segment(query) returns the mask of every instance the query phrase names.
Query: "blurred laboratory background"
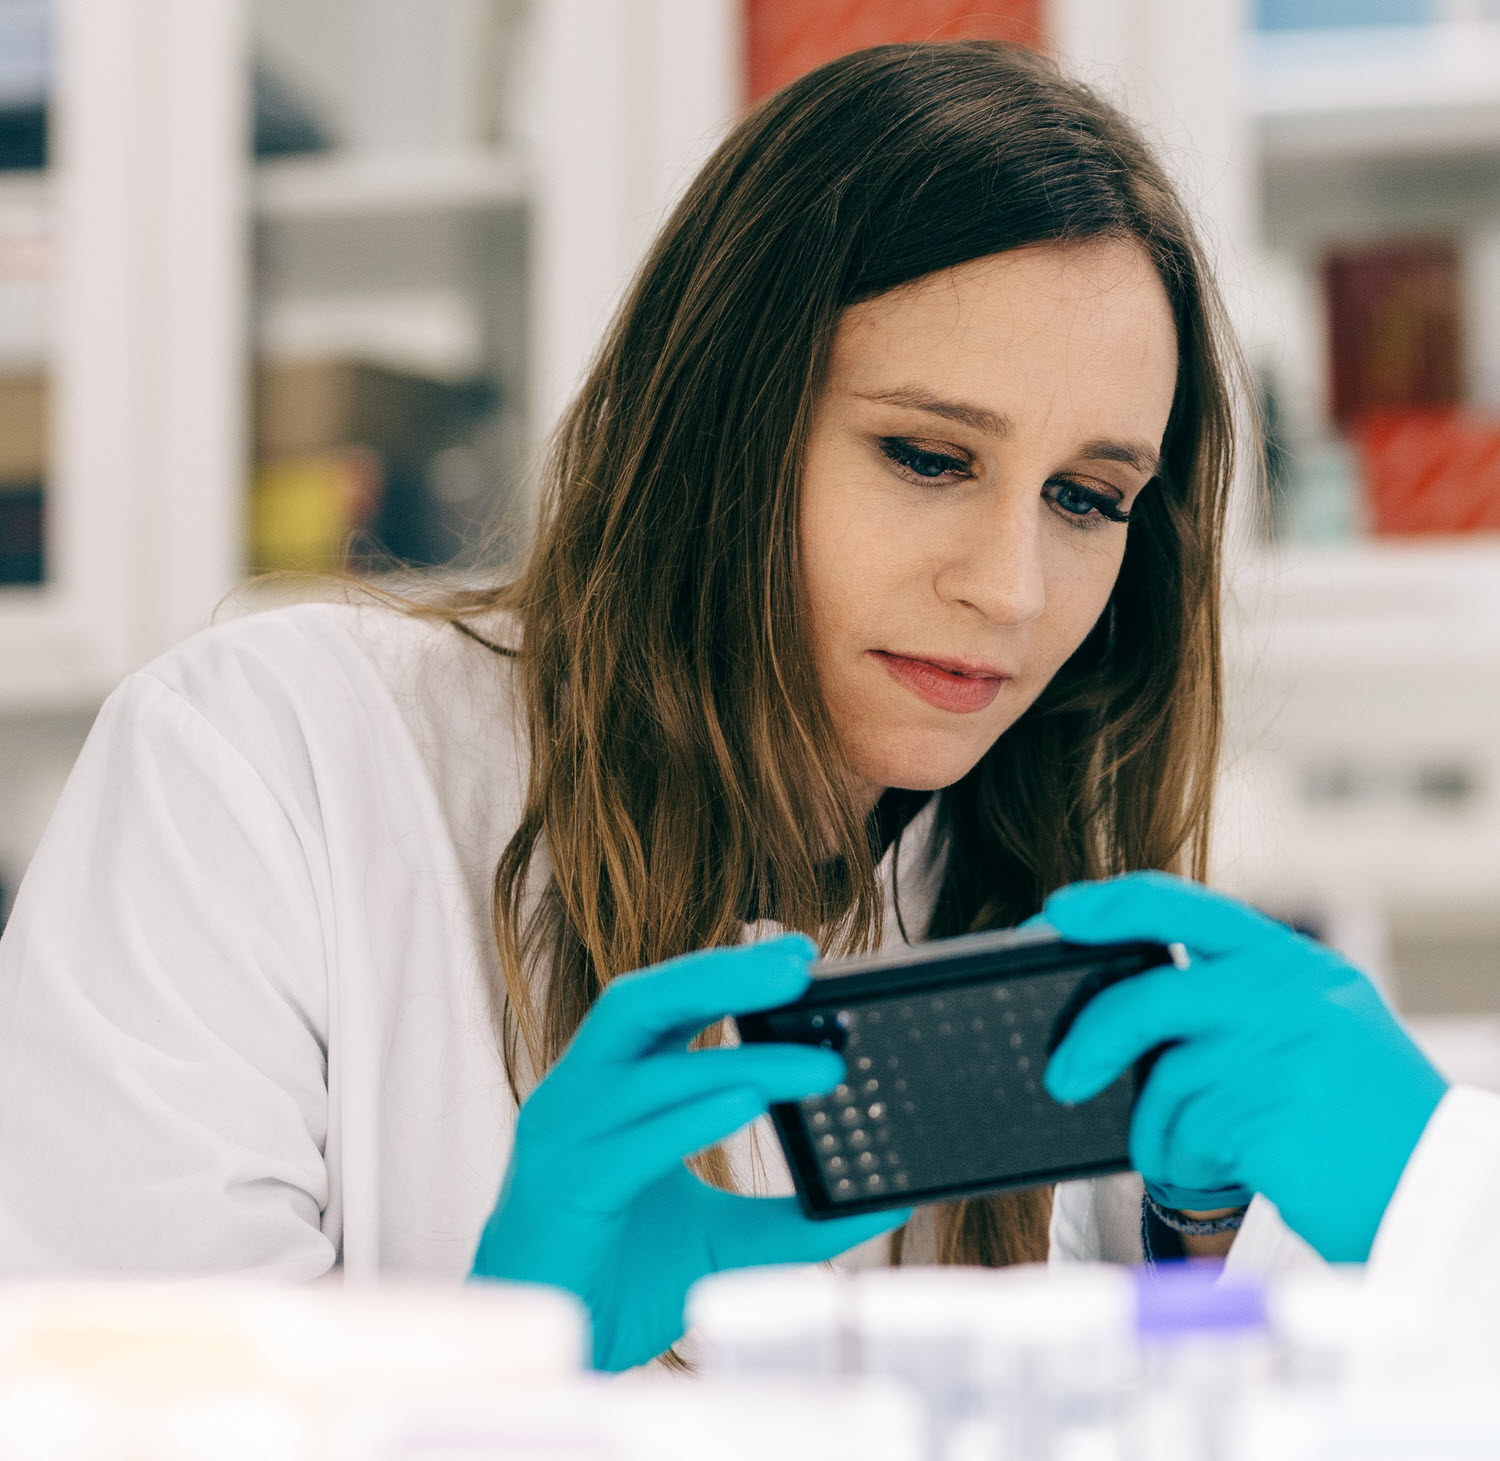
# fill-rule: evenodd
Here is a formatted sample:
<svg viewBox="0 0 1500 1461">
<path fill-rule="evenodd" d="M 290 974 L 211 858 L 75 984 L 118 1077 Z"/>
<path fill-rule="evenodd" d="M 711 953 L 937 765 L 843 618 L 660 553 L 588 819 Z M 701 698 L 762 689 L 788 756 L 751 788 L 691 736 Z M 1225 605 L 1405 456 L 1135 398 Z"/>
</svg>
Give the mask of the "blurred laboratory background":
<svg viewBox="0 0 1500 1461">
<path fill-rule="evenodd" d="M 734 117 L 759 96 L 835 54 L 878 41 L 989 34 L 1045 48 L 1124 103 L 1157 138 L 1209 231 L 1268 426 L 1263 499 L 1249 463 L 1238 516 L 1228 619 L 1230 741 L 1225 760 L 1216 879 L 1345 948 L 1368 966 L 1454 1074 L 1500 1088 L 1500 0 L 391 0 L 0 0 L 0 877 L 2 917 L 100 701 L 121 676 L 197 628 L 253 572 L 343 566 L 381 581 L 493 575 L 526 542 L 537 450 L 662 212 Z M 226 613 L 297 590 L 276 579 L 235 596 Z"/>
</svg>

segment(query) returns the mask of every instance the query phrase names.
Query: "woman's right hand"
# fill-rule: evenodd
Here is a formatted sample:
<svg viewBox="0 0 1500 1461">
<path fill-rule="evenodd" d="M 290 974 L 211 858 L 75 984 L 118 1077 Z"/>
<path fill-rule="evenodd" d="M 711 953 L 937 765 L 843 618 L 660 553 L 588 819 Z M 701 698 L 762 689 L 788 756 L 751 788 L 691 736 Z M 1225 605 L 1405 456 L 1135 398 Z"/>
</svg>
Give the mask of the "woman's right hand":
<svg viewBox="0 0 1500 1461">
<path fill-rule="evenodd" d="M 824 1093 L 844 1078 L 844 1059 L 833 1051 L 793 1045 L 761 1045 L 688 1051 L 688 1040 L 724 1015 L 773 1008 L 802 994 L 815 948 L 805 936 L 791 935 L 757 944 L 690 954 L 611 982 L 584 1020 L 565 1054 L 522 1106 L 502 1193 L 480 1239 L 472 1276 L 544 1283 L 568 1289 L 584 1301 L 592 1317 L 595 1366 L 615 1370 L 646 1362 L 671 1346 L 682 1334 L 684 1298 L 693 1281 L 723 1268 L 822 1261 L 906 1221 L 904 1210 L 814 1223 L 803 1216 L 794 1198 L 749 1198 L 708 1186 L 683 1165 L 686 1159 L 762 1115 L 770 1103 Z"/>
<path fill-rule="evenodd" d="M 1161 968 L 1117 983 L 1090 1000 L 1048 1062 L 1044 1078 L 1047 1092 L 1063 1103 L 1089 1100 L 1148 1052 L 1159 1050 L 1131 1118 L 1131 1150 L 1137 1169 L 1160 1190 L 1189 1196 L 1170 1205 L 1209 1207 L 1225 1185 L 1266 1194 L 1288 1224 L 1329 1261 L 1365 1261 L 1403 1171 L 1447 1086 L 1366 977 L 1334 952 L 1228 897 L 1162 873 L 1146 872 L 1060 889 L 1047 900 L 1043 916 L 1063 937 L 1081 943 L 1146 940 L 1183 943 L 1193 955 L 1190 968 Z"/>
</svg>

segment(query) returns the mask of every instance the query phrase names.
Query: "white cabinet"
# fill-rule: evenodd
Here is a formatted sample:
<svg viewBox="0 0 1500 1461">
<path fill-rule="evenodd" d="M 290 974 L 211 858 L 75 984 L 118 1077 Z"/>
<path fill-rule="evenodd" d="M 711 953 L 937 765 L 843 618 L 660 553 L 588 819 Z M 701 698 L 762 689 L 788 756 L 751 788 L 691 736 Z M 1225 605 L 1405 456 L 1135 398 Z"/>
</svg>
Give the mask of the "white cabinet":
<svg viewBox="0 0 1500 1461">
<path fill-rule="evenodd" d="M 260 0 L 54 0 L 53 161 L 45 175 L 0 174 L 0 240 L 28 227 L 49 239 L 51 312 L 46 356 L 52 395 L 44 583 L 0 589 L 0 715 L 89 708 L 128 670 L 200 626 L 242 575 L 246 559 L 249 360 L 272 305 L 259 251 L 268 239 L 375 230 L 402 216 L 430 229 L 447 218 L 458 235 L 482 220 L 506 219 L 508 245 L 478 259 L 467 285 L 486 290 L 510 323 L 515 461 L 528 460 L 580 374 L 620 288 L 676 189 L 716 141 L 740 103 L 738 6 L 731 0 L 544 0 L 509 4 L 521 21 L 505 74 L 517 95 L 493 98 L 456 84 L 474 65 L 458 39 L 491 0 L 321 0 L 315 6 L 268 3 L 271 18 L 300 25 L 309 41 L 341 34 L 364 47 L 352 72 L 364 85 L 340 98 L 355 124 L 345 146 L 317 156 L 250 165 L 251 41 L 265 31 Z M 502 110 L 510 135 L 483 147 L 468 140 L 476 105 Z M 353 326 L 375 336 L 392 324 L 373 313 Z M 441 347 L 442 316 L 429 309 L 422 319 Z"/>
</svg>

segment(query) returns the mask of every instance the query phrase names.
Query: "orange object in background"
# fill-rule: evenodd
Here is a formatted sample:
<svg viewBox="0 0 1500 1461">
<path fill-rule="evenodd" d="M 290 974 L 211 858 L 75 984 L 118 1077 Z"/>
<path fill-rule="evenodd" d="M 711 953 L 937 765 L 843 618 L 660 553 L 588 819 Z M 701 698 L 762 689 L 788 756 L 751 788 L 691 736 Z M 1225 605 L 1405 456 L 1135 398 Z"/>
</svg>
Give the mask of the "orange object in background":
<svg viewBox="0 0 1500 1461">
<path fill-rule="evenodd" d="M 1445 534 L 1500 531 L 1500 417 L 1455 409 L 1406 409 L 1370 413 L 1361 418 L 1352 435 L 1362 462 L 1365 492 L 1372 531 L 1382 535 Z"/>
<path fill-rule="evenodd" d="M 871 0 L 744 0 L 748 64 L 748 98 L 752 102 L 830 59 L 871 45 L 924 40 L 1001 39 L 1037 46 L 1042 40 L 1041 0 Z"/>
</svg>

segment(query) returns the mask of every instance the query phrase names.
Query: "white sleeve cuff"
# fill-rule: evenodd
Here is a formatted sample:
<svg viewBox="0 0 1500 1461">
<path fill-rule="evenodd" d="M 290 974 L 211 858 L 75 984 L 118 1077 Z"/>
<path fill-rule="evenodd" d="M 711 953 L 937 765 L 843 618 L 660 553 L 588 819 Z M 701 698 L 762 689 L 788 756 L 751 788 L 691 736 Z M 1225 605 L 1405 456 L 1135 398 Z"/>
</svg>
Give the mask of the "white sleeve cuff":
<svg viewBox="0 0 1500 1461">
<path fill-rule="evenodd" d="M 1323 1260 L 1310 1245 L 1286 1225 L 1274 1203 L 1262 1194 L 1256 1194 L 1250 1204 L 1224 1262 L 1224 1276 L 1234 1278 L 1257 1277 L 1323 1265 Z"/>
<path fill-rule="evenodd" d="M 1430 1119 L 1407 1164 L 1376 1235 L 1369 1261 L 1371 1278 L 1380 1282 L 1463 1285 L 1480 1268 L 1500 1273 L 1500 1095 L 1472 1087 L 1454 1086 L 1447 1091 Z"/>
</svg>

